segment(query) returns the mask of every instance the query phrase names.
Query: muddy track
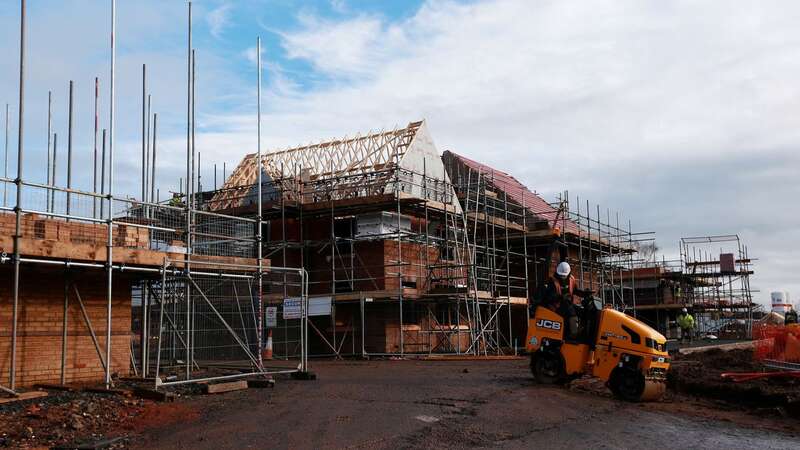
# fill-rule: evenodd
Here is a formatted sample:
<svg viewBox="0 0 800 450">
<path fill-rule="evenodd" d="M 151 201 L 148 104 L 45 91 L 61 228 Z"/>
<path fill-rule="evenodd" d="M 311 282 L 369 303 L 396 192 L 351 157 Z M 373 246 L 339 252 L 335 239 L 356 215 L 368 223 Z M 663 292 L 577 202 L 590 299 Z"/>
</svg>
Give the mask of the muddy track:
<svg viewBox="0 0 800 450">
<path fill-rule="evenodd" d="M 631 404 L 617 401 L 596 386 L 576 388 L 537 386 L 530 378 L 526 361 L 500 361 L 438 362 L 434 364 L 418 361 L 373 361 L 366 363 L 317 362 L 314 367 L 319 376 L 318 381 L 279 381 L 274 390 L 253 390 L 191 400 L 205 413 L 194 421 L 152 429 L 132 442 L 138 448 L 230 448 L 253 447 L 292 448 L 533 448 L 686 448 L 687 439 L 700 448 L 799 448 L 798 421 L 788 424 L 778 415 L 753 414 L 714 403 L 697 401 L 689 397 L 671 395 L 666 402 L 657 404 Z"/>
<path fill-rule="evenodd" d="M 214 449 L 263 448 L 334 448 L 373 449 L 417 448 L 442 449 L 469 448 L 681 448 L 731 449 L 744 448 L 800 448 L 800 419 L 780 407 L 748 406 L 684 392 L 669 391 L 663 402 L 631 404 L 614 400 L 602 382 L 585 377 L 562 387 L 536 385 L 524 360 L 426 362 L 422 361 L 316 362 L 313 367 L 319 376 L 317 381 L 278 380 L 274 389 L 252 389 L 211 396 L 197 395 L 182 396 L 175 403 L 158 403 L 107 396 L 65 393 L 0 407 L 0 446 L 15 447 L 60 444 L 94 438 L 119 439 L 115 448 Z M 692 374 L 697 363 L 686 364 Z M 703 382 L 696 377 L 683 382 Z M 712 377 L 707 382 L 721 383 Z"/>
</svg>

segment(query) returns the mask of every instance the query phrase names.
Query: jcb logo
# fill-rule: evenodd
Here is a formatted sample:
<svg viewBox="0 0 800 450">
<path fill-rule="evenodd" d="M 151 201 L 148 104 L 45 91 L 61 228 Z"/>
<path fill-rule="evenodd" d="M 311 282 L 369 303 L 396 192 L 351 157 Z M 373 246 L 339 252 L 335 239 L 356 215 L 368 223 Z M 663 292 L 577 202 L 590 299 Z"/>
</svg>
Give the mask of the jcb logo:
<svg viewBox="0 0 800 450">
<path fill-rule="evenodd" d="M 538 327 L 545 328 L 555 330 L 561 330 L 562 325 L 560 322 L 543 319 L 539 319 L 536 323 L 537 328 Z"/>
</svg>

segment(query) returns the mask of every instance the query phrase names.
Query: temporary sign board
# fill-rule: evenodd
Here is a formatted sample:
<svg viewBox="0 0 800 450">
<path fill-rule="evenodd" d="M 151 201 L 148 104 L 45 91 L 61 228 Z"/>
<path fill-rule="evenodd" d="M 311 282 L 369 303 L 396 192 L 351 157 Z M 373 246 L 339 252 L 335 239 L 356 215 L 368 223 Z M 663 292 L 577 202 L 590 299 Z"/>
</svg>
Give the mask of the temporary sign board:
<svg viewBox="0 0 800 450">
<path fill-rule="evenodd" d="M 308 316 L 326 316 L 331 315 L 331 297 L 318 297 L 314 298 L 309 298 L 309 305 Z"/>
<path fill-rule="evenodd" d="M 266 307 L 265 312 L 265 322 L 267 328 L 273 328 L 277 327 L 277 307 Z"/>
<path fill-rule="evenodd" d="M 282 313 L 284 319 L 298 319 L 302 317 L 302 299 L 299 297 L 292 297 L 288 298 L 285 298 L 283 304 L 283 315 Z"/>
<path fill-rule="evenodd" d="M 331 307 L 331 297 L 317 297 L 308 299 L 308 316 L 326 316 L 331 315 L 332 308 Z M 283 319 L 298 319 L 302 317 L 302 309 L 301 298 L 297 297 L 284 298 L 283 307 Z"/>
</svg>

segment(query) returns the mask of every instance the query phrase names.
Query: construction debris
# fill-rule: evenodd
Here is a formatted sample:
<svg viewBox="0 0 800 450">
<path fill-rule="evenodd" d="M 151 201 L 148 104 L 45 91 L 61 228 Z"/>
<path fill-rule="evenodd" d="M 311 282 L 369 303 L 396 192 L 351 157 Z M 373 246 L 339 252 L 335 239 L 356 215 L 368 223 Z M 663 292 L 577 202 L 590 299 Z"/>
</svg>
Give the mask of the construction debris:
<svg viewBox="0 0 800 450">
<path fill-rule="evenodd" d="M 171 402 L 169 401 L 174 401 L 176 397 L 175 393 L 162 390 L 160 391 L 154 389 L 150 389 L 146 388 L 136 387 L 133 391 L 133 395 L 143 399 L 145 399 L 163 402 L 164 401 Z"/>
<path fill-rule="evenodd" d="M 39 391 L 31 391 L 27 392 L 8 398 L 0 398 L 0 404 L 10 403 L 20 401 L 28 400 L 41 397 L 44 397 L 48 395 L 47 392 Z"/>
<path fill-rule="evenodd" d="M 694 353 L 701 353 L 713 350 L 727 351 L 740 349 L 743 350 L 752 350 L 755 346 L 755 341 L 742 341 L 742 342 L 714 345 L 694 347 L 686 347 L 678 349 L 678 353 L 682 355 L 688 355 Z"/>
<path fill-rule="evenodd" d="M 671 388 L 680 393 L 707 398 L 756 409 L 767 408 L 780 408 L 794 414 L 800 412 L 800 379 L 791 377 L 787 378 L 763 377 L 744 380 L 737 382 L 721 377 L 725 373 L 750 373 L 765 372 L 765 367 L 755 359 L 752 349 L 740 349 L 728 350 L 712 349 L 707 351 L 676 355 L 668 379 Z"/>
<path fill-rule="evenodd" d="M 222 393 L 239 390 L 248 389 L 248 382 L 245 380 L 240 380 L 238 381 L 227 382 L 223 382 L 212 384 L 208 384 L 204 385 L 204 390 L 206 394 L 215 394 Z"/>
<path fill-rule="evenodd" d="M 86 392 L 59 391 L 51 394 L 43 393 L 46 397 L 30 398 L 26 401 L 0 405 L 0 446 L 18 448 L 51 446 L 90 439 L 98 440 L 110 437 L 109 433 L 123 432 L 134 420 L 142 415 L 146 408 L 146 401 Z"/>
<path fill-rule="evenodd" d="M 0 402 L 0 447 L 25 448 L 36 447 L 85 448 L 124 448 L 131 436 L 153 427 L 176 422 L 197 415 L 191 404 L 192 395 L 201 394 L 201 385 L 180 386 L 180 390 L 187 399 L 181 402 L 174 401 L 180 396 L 175 391 L 178 387 L 168 390 L 155 390 L 138 386 L 135 380 L 119 383 L 122 387 L 111 391 L 115 395 L 108 395 L 109 390 L 72 386 L 68 391 L 57 385 L 51 392 L 33 391 L 22 393 L 12 401 Z M 248 386 L 246 380 L 236 384 Z M 219 389 L 219 383 L 213 390 Z"/>
<path fill-rule="evenodd" d="M 124 443 L 125 439 L 124 437 L 116 437 L 118 438 L 104 439 L 91 439 L 87 441 L 81 441 L 77 443 L 72 443 L 53 447 L 54 450 L 91 450 L 111 448 L 115 447 L 118 444 Z"/>
</svg>

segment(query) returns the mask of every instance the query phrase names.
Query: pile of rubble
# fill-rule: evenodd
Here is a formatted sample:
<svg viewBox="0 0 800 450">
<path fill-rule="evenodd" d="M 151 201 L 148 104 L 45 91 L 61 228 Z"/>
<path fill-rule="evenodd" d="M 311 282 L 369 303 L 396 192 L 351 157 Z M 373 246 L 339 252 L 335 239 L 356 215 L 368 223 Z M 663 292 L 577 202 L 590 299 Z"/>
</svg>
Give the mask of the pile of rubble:
<svg viewBox="0 0 800 450">
<path fill-rule="evenodd" d="M 711 350 L 676 356 L 672 363 L 668 379 L 671 388 L 680 393 L 717 400 L 758 409 L 776 409 L 788 415 L 796 415 L 800 410 L 800 378 L 766 378 L 736 382 L 722 377 L 722 373 L 762 372 L 766 370 L 754 357 L 752 349 L 737 349 L 731 350 L 711 349 Z"/>
<path fill-rule="evenodd" d="M 152 382 L 129 379 L 118 380 L 113 390 L 87 386 L 77 386 L 41 385 L 39 391 L 28 391 L 12 401 L 0 402 L 0 448 L 70 448 L 86 446 L 107 448 L 126 447 L 128 440 L 150 429 L 199 416 L 198 405 L 191 400 L 201 394 L 215 394 L 251 388 L 265 388 L 274 386 L 274 380 L 265 378 L 215 383 L 191 383 L 173 386 L 168 389 L 152 390 Z"/>
<path fill-rule="evenodd" d="M 114 395 L 84 392 L 56 391 L 47 396 L 25 401 L 7 403 L 0 405 L 0 446 L 15 448 L 53 446 L 76 442 L 106 440 L 110 438 L 119 439 L 143 413 L 149 401 Z"/>
</svg>

